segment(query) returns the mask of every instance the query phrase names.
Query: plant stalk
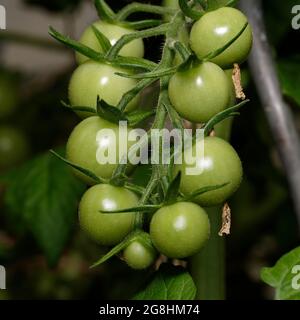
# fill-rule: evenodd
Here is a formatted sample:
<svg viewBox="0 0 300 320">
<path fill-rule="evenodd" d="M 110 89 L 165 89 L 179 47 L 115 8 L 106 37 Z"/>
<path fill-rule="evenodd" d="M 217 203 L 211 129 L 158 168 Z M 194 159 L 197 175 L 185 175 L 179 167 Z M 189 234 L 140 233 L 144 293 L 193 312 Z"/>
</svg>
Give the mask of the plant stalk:
<svg viewBox="0 0 300 320">
<path fill-rule="evenodd" d="M 195 283 L 197 290 L 196 300 L 225 300 L 225 243 L 224 238 L 219 236 L 218 233 L 221 226 L 221 207 L 207 208 L 207 212 L 209 216 L 211 225 L 211 236 L 205 247 L 201 251 L 200 253 L 192 257 L 189 262 L 190 271 Z"/>
</svg>

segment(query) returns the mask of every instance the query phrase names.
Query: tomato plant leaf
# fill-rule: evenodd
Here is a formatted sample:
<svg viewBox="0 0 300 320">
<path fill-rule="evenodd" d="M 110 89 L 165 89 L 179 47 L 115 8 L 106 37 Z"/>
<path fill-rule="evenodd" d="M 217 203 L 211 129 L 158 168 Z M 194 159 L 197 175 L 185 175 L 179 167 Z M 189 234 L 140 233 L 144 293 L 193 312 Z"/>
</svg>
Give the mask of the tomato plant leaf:
<svg viewBox="0 0 300 320">
<path fill-rule="evenodd" d="M 103 100 L 98 98 L 97 105 L 97 113 L 99 116 L 100 117 L 106 120 L 116 124 L 119 124 L 119 121 L 127 121 L 127 119 L 124 113 L 119 109 L 115 107 L 110 105 Z"/>
<path fill-rule="evenodd" d="M 175 178 L 173 180 L 170 184 L 167 190 L 164 201 L 165 201 L 165 203 L 169 204 L 176 201 L 177 197 L 178 197 L 180 184 L 181 178 L 181 172 L 179 171 Z"/>
<path fill-rule="evenodd" d="M 114 22 L 116 16 L 114 12 L 106 2 L 107 1 L 101 0 L 94 0 L 94 3 L 97 11 L 100 18 L 109 22 Z"/>
<path fill-rule="evenodd" d="M 161 208 L 161 205 L 142 205 L 140 206 L 127 208 L 118 210 L 108 211 L 98 211 L 104 214 L 108 214 L 123 213 L 141 212 L 144 212 L 155 211 L 160 208 Z"/>
<path fill-rule="evenodd" d="M 276 289 L 276 294 L 275 298 L 278 300 L 300 300 L 300 247 L 298 247 L 281 257 L 278 261 L 273 267 L 269 268 L 263 268 L 261 271 L 261 277 L 263 281 Z"/>
<path fill-rule="evenodd" d="M 179 5 L 183 13 L 188 17 L 194 20 L 197 20 L 205 13 L 203 9 L 200 12 L 200 8 L 199 10 L 197 10 L 193 8 L 189 5 L 187 0 L 179 0 Z"/>
<path fill-rule="evenodd" d="M 70 48 L 95 61 L 101 62 L 105 62 L 111 64 L 115 66 L 122 67 L 130 69 L 134 69 L 139 68 L 147 70 L 153 70 L 157 65 L 157 64 L 146 59 L 134 57 L 125 57 L 117 56 L 113 59 L 109 60 L 104 57 L 104 54 L 96 51 L 89 47 L 82 44 L 81 43 L 63 35 L 57 31 L 53 27 L 49 27 L 49 35 L 58 41 Z"/>
<path fill-rule="evenodd" d="M 144 289 L 134 296 L 133 300 L 191 300 L 195 299 L 196 293 L 196 289 L 195 285 L 191 276 L 185 269 L 168 265 L 162 265 L 158 271 L 154 275 L 149 284 Z"/>
<path fill-rule="evenodd" d="M 125 239 L 114 247 L 107 253 L 97 261 L 89 267 L 92 268 L 94 268 L 100 265 L 119 253 L 120 252 L 124 249 L 132 242 L 138 238 L 140 234 L 144 233 L 143 232 L 139 230 L 135 231 L 134 231 L 128 235 Z"/>
<path fill-rule="evenodd" d="M 114 74 L 121 76 L 121 77 L 137 79 L 144 79 L 151 78 L 158 79 L 164 76 L 173 75 L 177 70 L 177 66 L 174 67 L 162 69 L 159 69 L 146 73 L 133 74 L 129 74 L 117 72 Z"/>
<path fill-rule="evenodd" d="M 230 117 L 235 116 L 239 114 L 237 111 L 249 101 L 248 99 L 245 100 L 232 107 L 228 108 L 225 110 L 217 114 L 212 118 L 208 121 L 204 128 L 204 135 L 207 136 L 208 136 L 211 131 L 214 127 L 216 125 L 222 121 Z"/>
<path fill-rule="evenodd" d="M 283 60 L 278 63 L 278 71 L 279 77 L 281 84 L 282 90 L 284 95 L 290 98 L 294 101 L 300 106 L 300 93 L 299 89 L 300 77 L 300 67 L 299 69 L 300 61 L 300 55 L 299 57 L 291 58 L 292 59 Z"/>
<path fill-rule="evenodd" d="M 126 114 L 130 128 L 131 127 L 133 127 L 137 125 L 152 116 L 155 115 L 156 111 L 154 110 L 136 110 L 134 111 Z"/>
<path fill-rule="evenodd" d="M 108 38 L 98 29 L 93 25 L 91 25 L 91 27 L 104 53 L 108 52 L 110 50 L 111 46 L 111 44 Z"/>
<path fill-rule="evenodd" d="M 73 111 L 83 112 L 87 112 L 92 114 L 96 114 L 96 110 L 94 108 L 82 106 L 72 106 L 61 100 L 61 103 L 63 107 L 69 109 Z"/>
<path fill-rule="evenodd" d="M 102 179 L 95 174 L 89 170 L 79 166 L 73 163 L 61 156 L 59 154 L 52 150 L 50 150 L 51 153 L 66 164 L 77 170 L 88 177 L 92 179 L 97 183 L 106 183 L 106 181 Z"/>
<path fill-rule="evenodd" d="M 25 223 L 26 227 L 33 235 L 37 243 L 44 253 L 50 266 L 54 266 L 57 262 L 66 245 L 72 230 L 76 226 L 77 212 L 77 206 L 80 198 L 85 188 L 85 186 L 74 177 L 68 167 L 62 162 L 48 152 L 32 160 L 19 170 L 18 174 L 8 184 L 4 202 L 8 212 L 20 217 Z"/>
<path fill-rule="evenodd" d="M 84 45 L 79 42 L 72 39 L 63 35 L 56 30 L 52 27 L 50 27 L 49 30 L 49 35 L 58 41 L 62 43 L 68 47 L 82 54 L 87 57 L 96 61 L 103 62 L 105 62 L 104 55 L 101 53 L 96 51 L 89 47 Z"/>
<path fill-rule="evenodd" d="M 186 201 L 192 201 L 197 197 L 205 193 L 219 189 L 229 184 L 230 183 L 226 183 L 219 185 L 209 186 L 203 187 L 184 197 L 183 200 Z"/>
<path fill-rule="evenodd" d="M 156 19 L 146 19 L 148 20 L 134 21 L 128 21 L 120 23 L 124 27 L 136 30 L 140 30 L 142 29 L 154 27 L 159 25 L 162 24 L 162 20 Z"/>
</svg>

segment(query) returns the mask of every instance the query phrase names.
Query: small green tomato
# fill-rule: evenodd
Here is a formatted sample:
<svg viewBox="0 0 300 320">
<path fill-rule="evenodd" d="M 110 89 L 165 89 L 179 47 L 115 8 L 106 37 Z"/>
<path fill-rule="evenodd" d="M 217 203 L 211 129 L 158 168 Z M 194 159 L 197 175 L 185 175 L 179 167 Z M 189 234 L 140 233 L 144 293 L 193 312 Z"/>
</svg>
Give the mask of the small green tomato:
<svg viewBox="0 0 300 320">
<path fill-rule="evenodd" d="M 198 253 L 208 239 L 210 234 L 210 224 L 209 219 L 205 211 L 199 205 L 189 202 L 179 202 L 174 204 L 162 207 L 153 216 L 150 226 L 150 234 L 152 242 L 159 252 L 171 258 L 185 258 Z"/>
<path fill-rule="evenodd" d="M 241 183 L 243 171 L 241 162 L 238 155 L 231 145 L 222 139 L 215 137 L 206 137 L 204 140 L 204 155 L 202 154 L 196 159 L 195 155 L 198 144 L 194 144 L 192 148 L 192 152 L 185 152 L 185 156 L 182 164 L 176 164 L 174 167 L 174 176 L 181 170 L 181 180 L 180 189 L 183 194 L 188 195 L 201 188 L 209 186 L 221 185 L 227 183 L 224 187 L 199 195 L 194 201 L 202 206 L 208 207 L 223 204 L 237 189 Z M 190 168 L 195 168 L 199 169 L 199 174 L 190 174 L 190 172 L 185 169 Z"/>
<path fill-rule="evenodd" d="M 203 62 L 185 71 L 177 72 L 171 79 L 169 85 L 169 96 L 172 103 L 177 112 L 184 118 L 192 122 L 200 123 L 204 123 L 211 119 L 211 117 L 224 110 L 228 105 L 230 97 L 230 84 L 223 70 L 215 64 L 210 62 Z"/>
<path fill-rule="evenodd" d="M 130 243 L 125 249 L 123 253 L 123 255 L 124 259 L 129 266 L 134 269 L 139 270 L 145 269 L 151 266 L 155 261 L 157 254 L 156 249 L 152 246 L 151 242 L 150 237 L 147 233 L 143 234 L 146 235 L 149 239 L 146 243 L 137 239 Z"/>
<path fill-rule="evenodd" d="M 205 14 L 193 25 L 190 36 L 190 44 L 193 51 L 195 52 L 199 59 L 202 59 L 210 53 L 219 49 L 225 45 L 239 33 L 247 21 L 246 16 L 240 11 L 234 8 L 224 7 Z M 246 60 L 251 49 L 252 45 L 252 31 L 250 25 L 248 25 L 240 37 L 221 54 L 210 60 L 223 68 L 231 68 L 235 62 L 239 64 Z"/>
<path fill-rule="evenodd" d="M 94 61 L 87 61 L 81 65 L 74 71 L 69 84 L 69 99 L 72 106 L 91 107 L 96 109 L 97 103 L 97 95 L 101 99 L 105 100 L 108 104 L 115 106 L 118 104 L 124 94 L 135 87 L 137 83 L 137 80 L 122 77 L 115 74 L 117 72 L 128 73 L 128 71 Z M 134 109 L 138 106 L 138 97 L 135 97 L 127 106 L 126 111 L 130 111 Z M 78 115 L 85 118 L 91 115 L 83 112 L 78 112 Z"/>
<path fill-rule="evenodd" d="M 129 128 L 122 128 L 115 124 L 109 122 L 97 116 L 93 116 L 84 120 L 77 125 L 72 132 L 68 140 L 66 148 L 66 156 L 68 160 L 78 165 L 91 171 L 101 178 L 107 179 L 111 178 L 112 174 L 118 165 L 120 157 L 119 150 L 120 145 L 124 147 L 124 155 L 134 143 L 134 142 L 126 140 L 126 129 L 128 134 Z M 88 184 L 93 184 L 96 182 L 74 169 L 75 174 L 82 180 Z M 112 160 L 116 160 L 109 163 L 110 154 L 112 156 Z M 124 133 L 120 132 L 120 130 L 124 130 Z M 125 148 L 127 143 L 127 150 Z"/>
<path fill-rule="evenodd" d="M 84 194 L 79 206 L 79 219 L 82 230 L 93 240 L 99 244 L 105 246 L 112 246 L 117 244 L 122 241 L 127 234 L 133 230 L 134 225 L 135 213 L 103 213 L 100 211 L 107 211 L 120 210 L 132 207 L 136 207 L 138 204 L 138 197 L 132 192 L 122 187 L 116 187 L 105 184 L 93 186 Z"/>
</svg>

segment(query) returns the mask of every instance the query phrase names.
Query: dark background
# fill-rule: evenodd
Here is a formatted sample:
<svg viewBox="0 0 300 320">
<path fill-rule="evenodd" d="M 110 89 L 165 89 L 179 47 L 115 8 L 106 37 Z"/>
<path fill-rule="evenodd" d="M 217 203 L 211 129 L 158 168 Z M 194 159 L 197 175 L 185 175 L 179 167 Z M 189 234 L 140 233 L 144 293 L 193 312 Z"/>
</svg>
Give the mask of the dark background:
<svg viewBox="0 0 300 320">
<path fill-rule="evenodd" d="M 99 257 L 102 251 L 85 237 L 79 230 L 75 215 L 70 226 L 64 248 L 56 259 L 46 254 L 47 244 L 38 242 L 37 229 L 27 220 L 22 218 L 22 202 L 16 194 L 25 186 L 22 174 L 27 166 L 34 166 L 35 158 L 50 149 L 64 146 L 69 134 L 78 120 L 76 116 L 60 107 L 60 100 L 67 100 L 67 87 L 71 72 L 74 66 L 70 55 L 70 66 L 48 78 L 39 86 L 29 85 L 29 76 L 24 71 L 1 64 L 0 76 L 8 80 L 10 89 L 18 99 L 18 105 L 14 114 L 0 122 L 0 127 L 9 125 L 21 130 L 28 144 L 28 151 L 20 156 L 16 164 L 10 163 L 1 168 L 0 195 L 0 263 L 6 266 L 8 273 L 8 291 L 0 291 L 0 299 L 49 299 L 99 298 L 114 299 L 129 299 L 143 283 L 149 273 L 132 271 L 116 257 L 96 270 L 89 270 L 89 265 Z M 227 298 L 232 299 L 270 299 L 274 296 L 272 290 L 261 282 L 259 273 L 262 266 L 272 266 L 280 256 L 298 245 L 297 232 L 297 224 L 286 180 L 279 157 L 247 66 L 243 65 L 246 92 L 251 101 L 243 110 L 241 115 L 233 122 L 232 143 L 238 152 L 243 162 L 245 177 L 240 189 L 230 201 L 233 214 L 232 234 L 226 243 L 227 257 Z M 300 66 L 299 43 L 300 31 L 293 30 L 291 26 L 292 15 L 291 9 L 298 1 L 264 0 L 266 22 L 284 94 L 294 114 L 294 119 L 300 129 L 299 109 L 300 105 Z M 62 16 L 72 10 L 75 17 L 81 1 L 61 1 L 23 0 L 24 4 L 35 10 L 49 11 L 53 14 Z M 146 57 L 155 61 L 159 59 L 162 38 L 146 40 Z M 138 168 L 135 177 L 142 184 L 148 181 L 144 169 Z M 130 1 L 107 1 L 113 8 L 118 9 Z M 0 37 L 0 46 L 4 49 L 8 42 Z M 82 193 L 84 186 L 76 185 L 77 193 Z M 43 34 L 48 37 L 46 28 Z M 50 233 L 49 242 L 53 241 Z M 150 1 L 157 4 L 161 1 Z M 0 91 L 4 86 L 0 84 Z"/>
</svg>

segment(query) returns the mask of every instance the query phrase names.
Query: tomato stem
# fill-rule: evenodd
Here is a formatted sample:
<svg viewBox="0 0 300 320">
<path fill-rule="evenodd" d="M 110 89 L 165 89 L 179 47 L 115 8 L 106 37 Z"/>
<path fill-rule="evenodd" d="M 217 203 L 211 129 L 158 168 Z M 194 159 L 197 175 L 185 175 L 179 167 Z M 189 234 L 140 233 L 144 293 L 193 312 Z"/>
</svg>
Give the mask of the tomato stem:
<svg viewBox="0 0 300 320">
<path fill-rule="evenodd" d="M 209 216 L 211 225 L 211 236 L 206 245 L 199 253 L 190 259 L 189 267 L 197 289 L 197 294 L 196 299 L 205 300 L 225 300 L 225 242 L 224 238 L 217 235 L 221 225 L 221 207 L 207 208 L 207 212 Z"/>
</svg>

